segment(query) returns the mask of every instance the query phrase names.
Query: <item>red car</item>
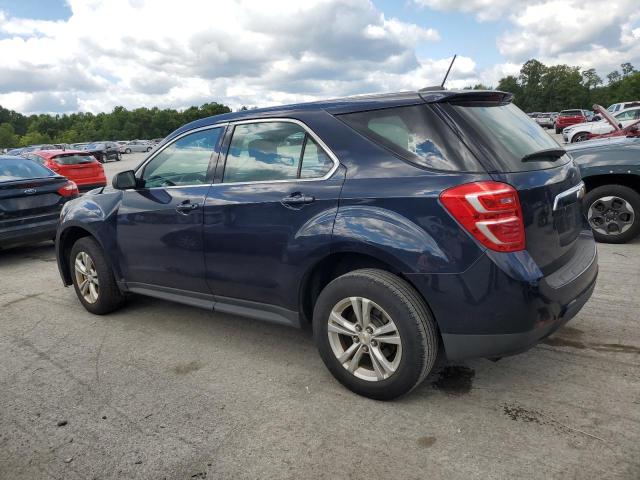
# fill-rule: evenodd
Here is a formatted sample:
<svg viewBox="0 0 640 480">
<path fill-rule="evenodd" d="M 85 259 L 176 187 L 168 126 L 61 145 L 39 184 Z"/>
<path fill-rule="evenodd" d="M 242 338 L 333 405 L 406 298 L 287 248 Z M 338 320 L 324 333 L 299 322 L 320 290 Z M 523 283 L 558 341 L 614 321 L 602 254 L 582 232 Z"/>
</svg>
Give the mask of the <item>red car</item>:
<svg viewBox="0 0 640 480">
<path fill-rule="evenodd" d="M 575 109 L 570 110 L 564 110 L 560 112 L 556 120 L 555 125 L 555 131 L 557 134 L 561 133 L 564 128 L 569 126 L 590 121 L 592 115 L 587 110 Z"/>
<path fill-rule="evenodd" d="M 86 191 L 96 188 L 106 186 L 106 179 L 103 167 L 94 156 L 86 152 L 75 150 L 42 150 L 27 153 L 24 156 L 41 164 L 53 171 L 68 178 L 76 183 L 80 191 Z"/>
<path fill-rule="evenodd" d="M 623 128 L 621 126 L 615 118 L 605 109 L 599 105 L 594 105 L 593 108 L 603 119 L 611 124 L 614 130 L 608 133 L 596 134 L 591 132 L 588 136 L 588 139 L 592 139 L 616 137 L 640 137 L 640 120 L 630 124 Z"/>
</svg>

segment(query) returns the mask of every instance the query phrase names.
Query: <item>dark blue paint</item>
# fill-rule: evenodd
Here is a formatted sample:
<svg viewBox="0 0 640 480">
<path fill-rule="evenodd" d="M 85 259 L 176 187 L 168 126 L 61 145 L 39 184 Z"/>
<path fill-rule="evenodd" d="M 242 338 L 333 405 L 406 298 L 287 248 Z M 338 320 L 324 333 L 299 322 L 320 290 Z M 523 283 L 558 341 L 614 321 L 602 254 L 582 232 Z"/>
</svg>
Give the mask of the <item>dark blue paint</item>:
<svg viewBox="0 0 640 480">
<path fill-rule="evenodd" d="M 196 121 L 177 130 L 165 142 L 190 129 L 251 118 L 282 117 L 298 119 L 307 125 L 326 143 L 340 161 L 340 166 L 328 180 L 275 182 L 247 185 L 221 183 L 225 154 L 211 156 L 211 186 L 143 189 L 122 192 L 109 189 L 73 201 L 64 210 L 58 233 L 58 263 L 66 285 L 70 283 L 65 240 L 73 228 L 83 228 L 96 238 L 103 248 L 123 291 L 142 285 L 158 287 L 176 297 L 231 299 L 243 308 L 263 305 L 270 316 L 282 314 L 295 324 L 307 277 L 316 265 L 336 255 L 353 254 L 370 256 L 406 278 L 426 300 L 437 321 L 448 352 L 454 357 L 496 355 L 527 347 L 573 317 L 589 296 L 598 273 L 594 241 L 579 214 L 579 202 L 552 212 L 553 197 L 580 181 L 580 174 L 572 162 L 553 168 L 523 173 L 433 172 L 406 162 L 347 127 L 334 113 L 417 104 L 423 101 L 418 93 L 402 94 L 281 107 L 228 114 Z M 527 237 L 527 250 L 514 253 L 487 252 L 442 208 L 438 197 L 443 190 L 466 182 L 496 180 L 512 184 L 520 193 Z M 293 207 L 281 203 L 284 198 L 295 193 L 315 198 L 314 203 Z M 175 212 L 176 207 L 187 201 L 203 205 L 186 215 Z M 437 95 L 428 101 L 446 101 L 446 95 Z M 224 152 L 229 140 L 229 128 L 220 151 Z M 452 148 L 465 148 L 454 141 Z"/>
</svg>

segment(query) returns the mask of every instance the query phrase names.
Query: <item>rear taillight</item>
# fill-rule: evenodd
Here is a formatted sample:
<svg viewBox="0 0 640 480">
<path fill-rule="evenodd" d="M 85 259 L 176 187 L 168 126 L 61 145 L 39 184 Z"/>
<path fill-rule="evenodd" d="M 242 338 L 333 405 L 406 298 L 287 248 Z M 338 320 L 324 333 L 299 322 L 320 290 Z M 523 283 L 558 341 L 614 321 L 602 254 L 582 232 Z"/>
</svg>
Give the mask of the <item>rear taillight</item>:
<svg viewBox="0 0 640 480">
<path fill-rule="evenodd" d="M 75 182 L 69 180 L 67 183 L 58 189 L 58 192 L 61 196 L 66 197 L 71 197 L 76 196 L 80 193 L 79 192 L 78 188 Z"/>
<path fill-rule="evenodd" d="M 511 252 L 525 249 L 525 236 L 522 212 L 517 191 L 508 184 L 490 181 L 465 184 L 445 190 L 440 194 L 440 201 L 453 217 L 475 238 L 489 249 L 502 252 Z"/>
<path fill-rule="evenodd" d="M 46 166 L 50 169 L 55 172 L 58 172 L 60 169 L 58 164 L 54 161 L 50 161 L 52 160 L 46 162 Z"/>
</svg>

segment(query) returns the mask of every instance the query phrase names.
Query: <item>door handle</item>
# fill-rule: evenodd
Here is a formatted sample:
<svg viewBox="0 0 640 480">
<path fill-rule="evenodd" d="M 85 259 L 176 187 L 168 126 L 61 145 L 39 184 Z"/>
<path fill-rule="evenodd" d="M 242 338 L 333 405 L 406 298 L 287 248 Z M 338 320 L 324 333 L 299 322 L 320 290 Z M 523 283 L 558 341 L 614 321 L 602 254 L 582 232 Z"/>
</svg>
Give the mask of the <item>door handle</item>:
<svg viewBox="0 0 640 480">
<path fill-rule="evenodd" d="M 315 201 L 315 197 L 302 194 L 297 192 L 290 195 L 281 200 L 281 203 L 287 206 L 301 206 L 307 204 L 313 203 Z"/>
<path fill-rule="evenodd" d="M 187 214 L 194 210 L 198 209 L 201 205 L 197 203 L 192 203 L 188 200 L 184 202 L 175 207 L 176 211 L 182 214 Z"/>
</svg>

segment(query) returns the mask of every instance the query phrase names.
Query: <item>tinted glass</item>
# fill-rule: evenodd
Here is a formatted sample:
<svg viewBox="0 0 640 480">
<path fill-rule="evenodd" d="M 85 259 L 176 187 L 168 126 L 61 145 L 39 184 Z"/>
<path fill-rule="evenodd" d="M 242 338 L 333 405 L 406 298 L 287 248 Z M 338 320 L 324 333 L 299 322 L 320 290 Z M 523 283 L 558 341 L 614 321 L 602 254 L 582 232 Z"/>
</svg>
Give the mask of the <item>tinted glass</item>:
<svg viewBox="0 0 640 480">
<path fill-rule="evenodd" d="M 311 137 L 307 137 L 307 141 L 305 145 L 301 169 L 300 178 L 319 178 L 325 176 L 330 171 L 333 166 L 333 162 L 327 154 Z"/>
<path fill-rule="evenodd" d="M 95 158 L 91 155 L 73 154 L 67 155 L 62 155 L 54 157 L 53 160 L 57 163 L 61 165 L 71 165 L 91 163 L 95 162 Z"/>
<path fill-rule="evenodd" d="M 360 133 L 405 159 L 421 166 L 439 170 L 482 171 L 480 167 L 469 150 L 464 147 L 451 129 L 427 106 L 421 105 L 378 110 L 341 115 L 340 118 Z"/>
<path fill-rule="evenodd" d="M 260 122 L 262 123 L 242 124 L 235 127 L 226 162 L 223 181 L 227 183 L 255 181 L 267 181 L 293 179 L 298 178 L 298 168 L 306 132 L 302 127 L 296 124 L 287 122 Z"/>
<path fill-rule="evenodd" d="M 629 110 L 616 114 L 615 116 L 618 121 L 624 121 L 633 120 L 638 117 L 636 115 L 640 110 Z"/>
<path fill-rule="evenodd" d="M 527 171 L 552 167 L 564 164 L 571 160 L 566 154 L 560 158 L 551 156 L 538 158 L 534 160 L 522 161 L 525 156 L 542 150 L 559 148 L 559 144 L 538 125 L 530 120 L 528 116 L 513 104 L 488 106 L 467 104 L 463 105 L 456 105 L 444 104 L 442 108 L 449 112 L 460 128 L 472 137 L 474 152 L 479 147 L 484 151 L 480 154 L 493 164 L 492 167 L 504 172 L 517 171 Z"/>
<path fill-rule="evenodd" d="M 560 112 L 560 116 L 579 116 L 583 115 L 583 112 L 580 110 L 566 110 Z"/>
<path fill-rule="evenodd" d="M 41 165 L 33 161 L 25 159 L 0 159 L 0 182 L 4 182 L 28 179 L 52 177 L 56 175 L 55 173 Z"/>
<path fill-rule="evenodd" d="M 195 185 L 207 183 L 207 175 L 212 154 L 213 154 L 221 134 L 222 128 L 214 128 L 193 133 L 183 137 L 169 145 L 157 155 L 145 166 L 142 177 L 147 188 L 166 186 Z"/>
</svg>

